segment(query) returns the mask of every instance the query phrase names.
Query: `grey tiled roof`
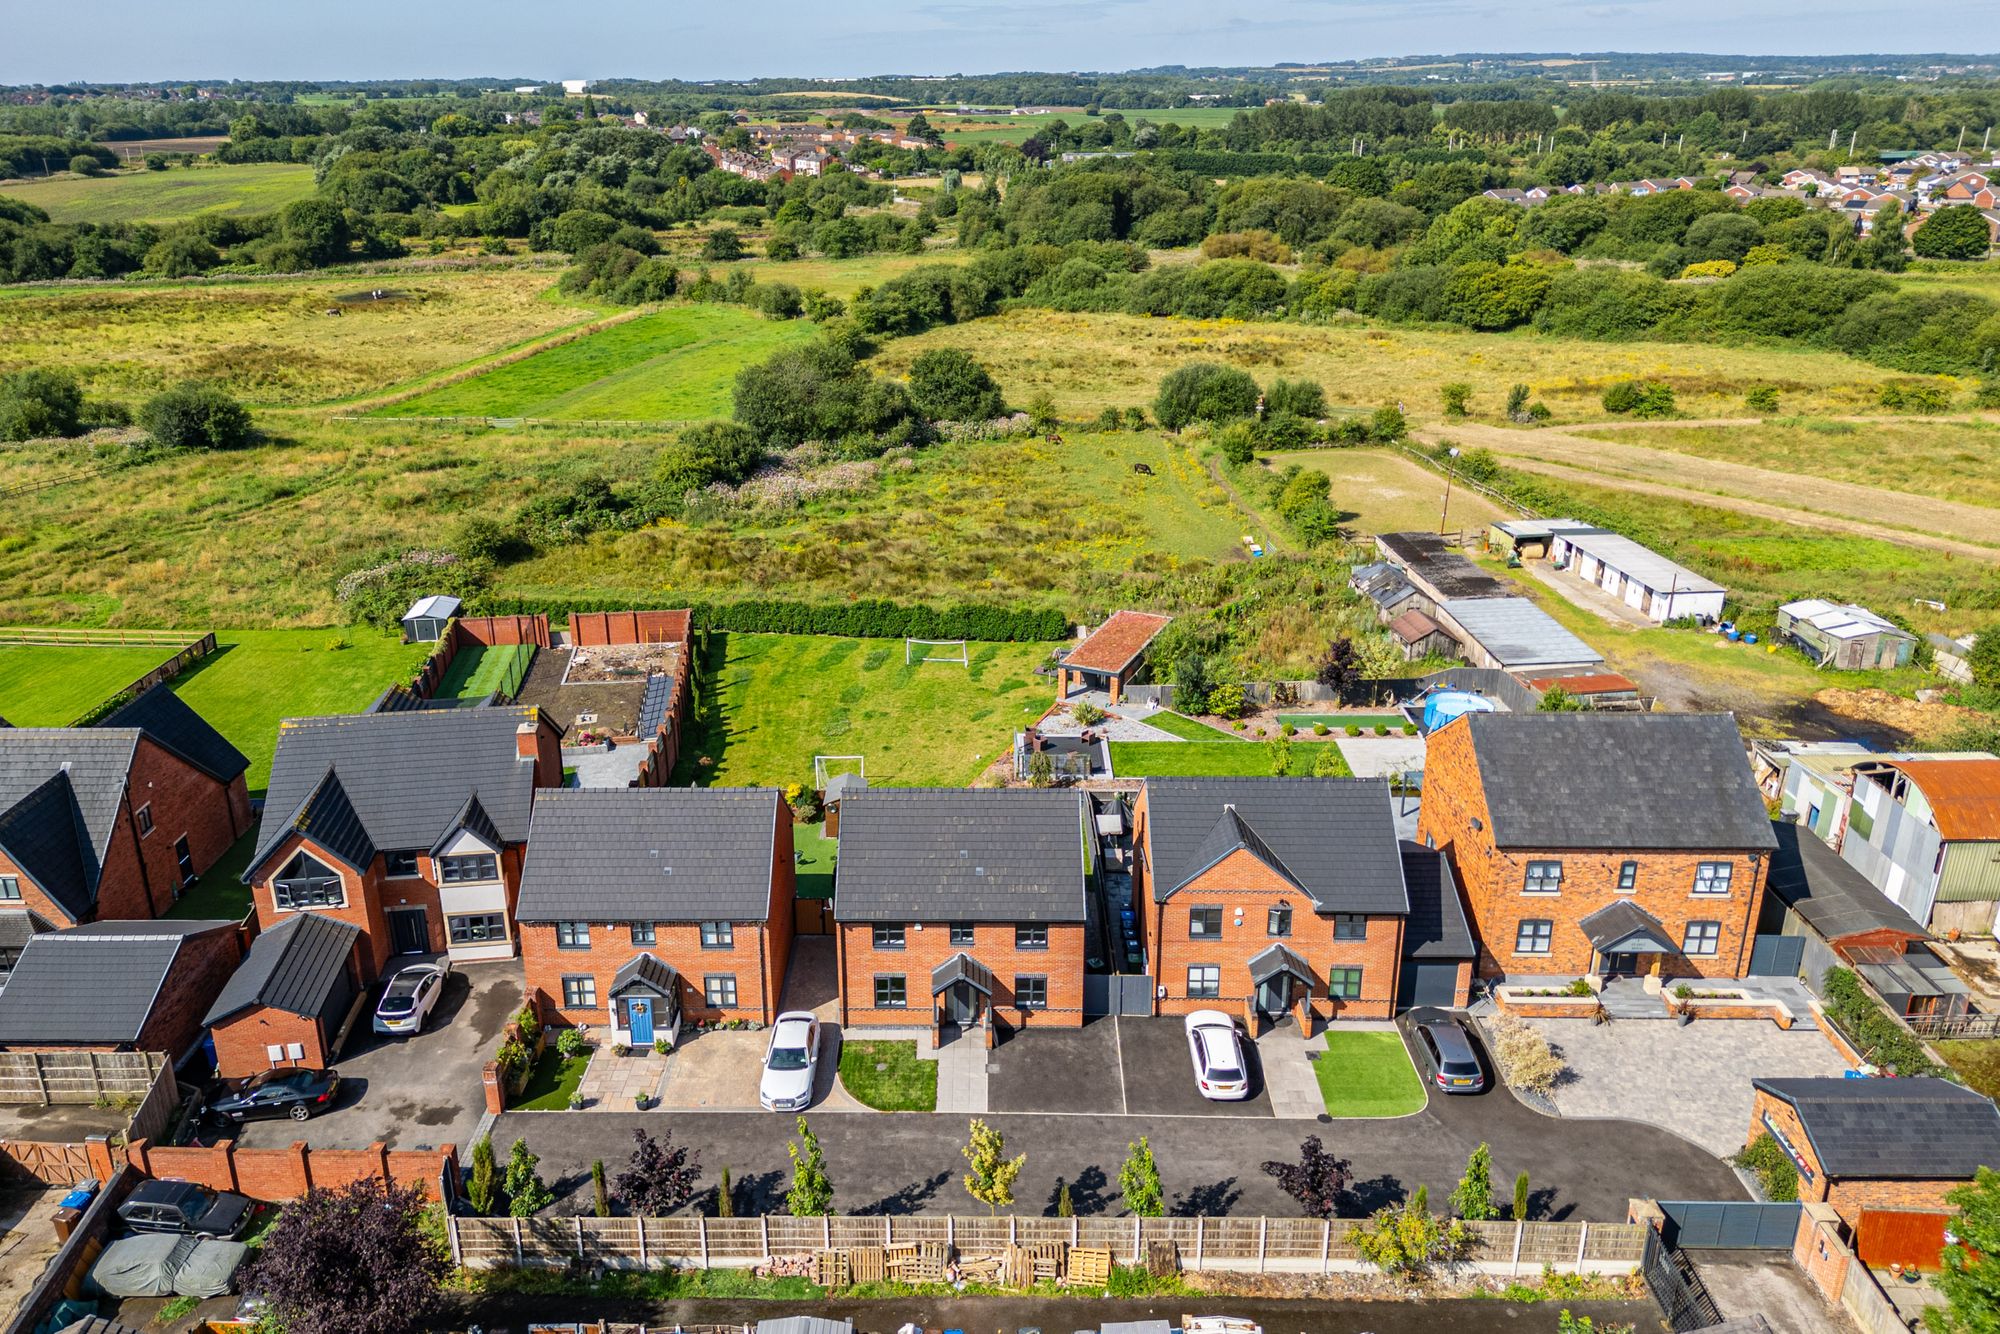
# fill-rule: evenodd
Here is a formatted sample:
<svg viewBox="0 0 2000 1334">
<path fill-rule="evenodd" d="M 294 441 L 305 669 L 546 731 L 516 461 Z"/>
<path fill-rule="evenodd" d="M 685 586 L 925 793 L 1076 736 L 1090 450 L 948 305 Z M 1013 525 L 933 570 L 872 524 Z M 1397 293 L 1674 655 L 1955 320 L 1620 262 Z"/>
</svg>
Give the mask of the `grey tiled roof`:
<svg viewBox="0 0 2000 1334">
<path fill-rule="evenodd" d="M 1505 848 L 1548 849 L 1771 851 L 1777 845 L 1736 724 L 1729 715 L 1582 713 L 1471 713 L 1450 725 L 1469 726 L 1497 846 Z"/>
<path fill-rule="evenodd" d="M 1215 832 L 1234 807 L 1234 823 L 1252 830 L 1255 837 L 1240 844 L 1303 889 L 1320 912 L 1405 914 L 1410 908 L 1387 780 L 1373 778 L 1273 778 L 1149 778 L 1146 797 L 1154 898 L 1162 901 L 1215 861 L 1222 836 Z"/>
<path fill-rule="evenodd" d="M 1620 899 L 1581 918 L 1578 925 L 1595 950 L 1605 953 L 1679 952 L 1676 944 L 1666 933 L 1658 919 L 1629 900 Z"/>
<path fill-rule="evenodd" d="M 516 917 L 522 921 L 763 921 L 769 913 L 776 823 L 780 813 L 780 794 L 774 789 L 621 788 L 544 790 L 535 806 Z"/>
<path fill-rule="evenodd" d="M 958 951 L 931 971 L 931 995 L 936 996 L 962 979 L 989 997 L 994 994 L 996 985 L 994 976 L 989 968 L 963 951 Z"/>
<path fill-rule="evenodd" d="M 140 728 L 160 744 L 225 783 L 248 770 L 249 759 L 181 698 L 162 682 L 106 717 L 98 726 L 110 728 Z"/>
<path fill-rule="evenodd" d="M 29 858 L 55 856 L 46 868 L 56 884 L 44 883 L 42 870 L 24 862 L 23 869 L 75 914 L 86 915 L 94 905 L 102 858 L 114 830 L 140 731 L 136 728 L 91 728 L 75 729 L 11 728 L 0 732 L 0 812 L 8 812 L 33 797 L 32 830 L 21 820 L 0 834 L 0 844 L 15 854 L 18 841 Z M 64 822 L 47 786 L 58 774 L 66 774 L 68 821 Z"/>
<path fill-rule="evenodd" d="M 1477 952 L 1447 859 L 1442 853 L 1405 839 L 1400 848 L 1411 908 L 1404 929 L 1403 950 L 1404 958 L 1449 960 L 1474 958 Z"/>
<path fill-rule="evenodd" d="M 517 756 L 516 729 L 539 719 L 539 711 L 528 706 L 348 715 L 288 720 L 281 724 L 257 852 L 246 875 L 254 874 L 292 827 L 292 823 L 329 772 L 335 772 L 372 849 L 428 849 L 444 834 L 475 792 L 504 843 L 525 841 L 533 802 L 533 763 Z"/>
<path fill-rule="evenodd" d="M 1281 943 L 1273 943 L 1249 959 L 1247 967 L 1252 984 L 1260 984 L 1278 975 L 1288 973 L 1311 985 L 1317 983 L 1318 979 L 1308 963 L 1296 953 Z"/>
<path fill-rule="evenodd" d="M 476 792 L 468 796 L 466 803 L 440 834 L 429 850 L 432 856 L 441 855 L 448 844 L 461 829 L 484 841 L 497 850 L 504 846 L 504 842 Z"/>
<path fill-rule="evenodd" d="M 320 913 L 297 913 L 261 934 L 218 996 L 203 1022 L 211 1026 L 249 1008 L 267 1007 L 299 1015 L 317 1015 L 341 980 L 360 928 Z"/>
<path fill-rule="evenodd" d="M 40 934 L 28 942 L 0 997 L 0 1043 L 131 1043 L 138 1039 L 187 937 L 234 925 L 225 921 L 113 921 Z"/>
<path fill-rule="evenodd" d="M 378 850 L 371 840 L 349 798 L 337 772 L 330 769 L 282 832 L 289 833 L 295 830 L 313 840 L 316 845 L 342 860 L 358 873 L 366 873 Z"/>
<path fill-rule="evenodd" d="M 621 966 L 615 975 L 607 994 L 607 999 L 618 997 L 637 986 L 642 986 L 665 999 L 678 1000 L 678 972 L 650 952 L 636 955 Z"/>
<path fill-rule="evenodd" d="M 835 896 L 835 920 L 859 922 L 1008 921 L 1021 922 L 1078 922 L 1086 920 L 1082 793 L 1065 790 L 872 788 L 849 792 L 842 801 Z"/>
<path fill-rule="evenodd" d="M 69 774 L 59 771 L 0 813 L 0 850 L 76 922 L 89 918 L 95 902 L 99 866 L 98 852 L 84 823 Z"/>
<path fill-rule="evenodd" d="M 1787 820 L 1772 823 L 1779 848 L 1771 860 L 1767 888 L 1781 902 L 1797 911 L 1804 921 L 1829 942 L 1858 933 L 1885 930 L 1901 932 L 1921 940 L 1930 934 L 1893 900 L 1809 830 Z"/>
<path fill-rule="evenodd" d="M 1842 1178 L 1959 1180 L 1972 1178 L 1977 1168 L 2000 1163 L 2000 1112 L 1991 1100 L 1965 1087 L 1928 1077 L 1890 1079 L 1796 1078 L 1755 1079 L 1752 1085 L 1792 1105 L 1827 1176 Z"/>
</svg>

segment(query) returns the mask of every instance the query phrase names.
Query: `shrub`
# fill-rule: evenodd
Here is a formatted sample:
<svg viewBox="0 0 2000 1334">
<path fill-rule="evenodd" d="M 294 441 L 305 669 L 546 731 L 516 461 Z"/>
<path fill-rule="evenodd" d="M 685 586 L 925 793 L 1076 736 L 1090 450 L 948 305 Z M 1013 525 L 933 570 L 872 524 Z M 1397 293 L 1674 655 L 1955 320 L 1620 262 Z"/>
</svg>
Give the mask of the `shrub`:
<svg viewBox="0 0 2000 1334">
<path fill-rule="evenodd" d="M 62 370 L 29 369 L 0 378 L 0 440 L 16 441 L 47 437 L 66 437 L 78 434 L 81 428 L 82 392 L 74 376 Z"/>
<path fill-rule="evenodd" d="M 1567 1067 L 1560 1057 L 1556 1055 L 1544 1035 L 1515 1016 L 1500 1014 L 1492 1022 L 1493 1037 L 1492 1050 L 1503 1079 L 1513 1087 L 1544 1096 L 1551 1092 Z"/>
<path fill-rule="evenodd" d="M 586 1045 L 586 1039 L 581 1030 L 573 1027 L 563 1029 L 557 1038 L 556 1045 L 559 1055 L 566 1061 L 574 1059 L 582 1053 Z"/>
<path fill-rule="evenodd" d="M 1312 730 L 1314 735 L 1320 737 L 1324 737 L 1329 734 L 1329 729 L 1325 723 L 1317 722 L 1312 725 Z"/>
<path fill-rule="evenodd" d="M 1448 1263 L 1460 1257 L 1472 1243 L 1472 1232 L 1459 1221 L 1441 1219 L 1430 1213 L 1420 1191 L 1400 1208 L 1389 1206 L 1377 1211 L 1367 1222 L 1352 1224 L 1347 1237 L 1363 1257 L 1390 1275 L 1412 1283 L 1420 1280 L 1437 1264 Z"/>
<path fill-rule="evenodd" d="M 1790 1202 L 1798 1199 L 1799 1172 L 1796 1165 L 1771 1133 L 1767 1131 L 1730 1159 L 1734 1165 L 1752 1173 L 1758 1178 L 1760 1188 L 1766 1199 L 1773 1202 Z"/>
<path fill-rule="evenodd" d="M 1213 687 L 1208 694 L 1206 702 L 1208 712 L 1226 720 L 1239 720 L 1247 708 L 1247 700 L 1243 687 L 1239 684 L 1225 683 Z"/>
<path fill-rule="evenodd" d="M 1246 371 L 1214 363 L 1194 363 L 1171 372 L 1161 381 L 1154 406 L 1155 415 L 1163 427 L 1177 430 L 1198 420 L 1220 422 L 1251 416 L 1255 411 L 1259 392 L 1255 381 Z"/>
<path fill-rule="evenodd" d="M 734 228 L 724 226 L 713 230 L 705 239 L 700 256 L 705 260 L 720 262 L 731 262 L 742 258 L 743 251 L 740 239 Z"/>
<path fill-rule="evenodd" d="M 1093 726 L 1104 721 L 1107 715 L 1105 710 L 1087 701 L 1081 701 L 1071 707 L 1071 715 L 1080 725 Z"/>
<path fill-rule="evenodd" d="M 1844 1032 L 1864 1060 L 1892 1069 L 1897 1075 L 1952 1077 L 1949 1071 L 1933 1062 L 1925 1053 L 1921 1041 L 1897 1022 L 1866 990 L 1854 971 L 1836 966 L 1826 971 L 1821 989 L 1829 1017 Z"/>
<path fill-rule="evenodd" d="M 1746 409 L 1760 414 L 1777 412 L 1779 408 L 1778 390 L 1772 386 L 1760 386 L 1748 391 L 1744 400 Z"/>
<path fill-rule="evenodd" d="M 1982 259 L 1988 254 L 1991 244 L 1991 234 L 1985 217 L 1972 205 L 1950 205 L 1937 209 L 1911 236 L 1911 247 L 1917 255 L 1929 258 L 1954 259 Z"/>
<path fill-rule="evenodd" d="M 142 407 L 138 420 L 156 442 L 169 447 L 231 449 L 250 444 L 252 433 L 250 413 L 225 390 L 214 384 L 187 382 L 157 394 Z"/>
<path fill-rule="evenodd" d="M 1929 382 L 1891 382 L 1882 385 L 1878 395 L 1879 404 L 1887 410 L 1927 415 L 1934 415 L 1948 410 L 1950 406 L 1950 391 L 1942 385 Z"/>
<path fill-rule="evenodd" d="M 1315 381 L 1286 379 L 1281 377 L 1273 380 L 1265 394 L 1266 414 L 1271 417 L 1284 416 L 1312 419 L 1323 417 L 1328 409 L 1323 387 Z"/>
<path fill-rule="evenodd" d="M 985 367 L 968 354 L 958 349 L 938 348 L 921 353 L 912 364 L 909 376 L 909 395 L 917 410 L 930 420 L 957 421 L 988 421 L 1001 415 L 1005 409 L 1002 391 Z M 1111 429 L 1116 430 L 1115 409 L 1105 410 L 1115 416 Z"/>
<path fill-rule="evenodd" d="M 1462 419 L 1468 415 L 1470 401 L 1473 390 L 1472 385 L 1462 382 L 1451 382 L 1441 386 L 1439 391 L 1442 408 L 1447 418 Z"/>
<path fill-rule="evenodd" d="M 1711 259 L 1688 264 L 1681 270 L 1680 278 L 1726 278 L 1737 271 L 1738 265 L 1733 261 L 1726 259 Z"/>
<path fill-rule="evenodd" d="M 1644 419 L 1655 419 L 1673 416 L 1675 409 L 1675 395 L 1671 387 L 1657 382 L 1635 380 L 1617 382 L 1606 390 L 1601 401 L 1606 411 L 1619 415 L 1627 414 Z"/>
</svg>

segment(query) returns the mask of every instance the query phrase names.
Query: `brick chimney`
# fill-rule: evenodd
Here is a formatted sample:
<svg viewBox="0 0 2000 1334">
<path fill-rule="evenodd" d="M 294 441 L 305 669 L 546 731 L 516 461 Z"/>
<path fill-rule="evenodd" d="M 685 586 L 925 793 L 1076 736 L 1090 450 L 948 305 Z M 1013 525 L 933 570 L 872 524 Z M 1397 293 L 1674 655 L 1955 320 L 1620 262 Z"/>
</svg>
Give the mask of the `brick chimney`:
<svg viewBox="0 0 2000 1334">
<path fill-rule="evenodd" d="M 517 759 L 535 764 L 534 784 L 538 787 L 558 787 L 562 785 L 562 765 L 559 742 L 552 729 L 543 727 L 538 717 L 522 722 L 517 728 Z"/>
</svg>

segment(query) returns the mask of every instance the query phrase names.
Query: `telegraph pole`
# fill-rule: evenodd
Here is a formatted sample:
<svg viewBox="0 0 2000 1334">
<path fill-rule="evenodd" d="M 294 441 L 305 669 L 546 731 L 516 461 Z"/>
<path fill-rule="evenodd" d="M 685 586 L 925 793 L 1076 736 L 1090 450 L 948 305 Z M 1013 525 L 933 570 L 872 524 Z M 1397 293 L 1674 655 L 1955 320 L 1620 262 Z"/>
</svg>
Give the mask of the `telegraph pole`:
<svg viewBox="0 0 2000 1334">
<path fill-rule="evenodd" d="M 1448 450 L 1447 461 L 1447 487 L 1445 492 L 1441 514 L 1439 533 L 1441 537 L 1446 531 L 1448 523 L 1448 515 L 1452 484 L 1455 473 L 1455 460 L 1460 456 L 1460 450 L 1456 447 L 1452 447 Z"/>
</svg>

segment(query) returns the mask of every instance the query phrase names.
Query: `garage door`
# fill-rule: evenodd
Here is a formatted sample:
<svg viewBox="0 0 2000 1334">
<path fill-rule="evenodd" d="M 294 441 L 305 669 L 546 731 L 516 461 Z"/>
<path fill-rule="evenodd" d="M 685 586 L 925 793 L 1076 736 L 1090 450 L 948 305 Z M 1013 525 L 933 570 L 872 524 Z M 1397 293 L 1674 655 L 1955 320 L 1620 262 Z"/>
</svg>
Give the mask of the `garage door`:
<svg viewBox="0 0 2000 1334">
<path fill-rule="evenodd" d="M 1452 1007 L 1455 1003 L 1459 965 L 1455 962 L 1433 963 L 1409 961 L 1404 966 L 1399 1003 L 1402 1008 L 1421 1006 Z"/>
</svg>

